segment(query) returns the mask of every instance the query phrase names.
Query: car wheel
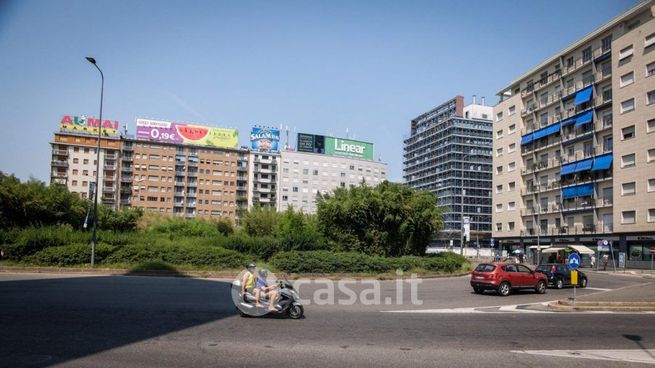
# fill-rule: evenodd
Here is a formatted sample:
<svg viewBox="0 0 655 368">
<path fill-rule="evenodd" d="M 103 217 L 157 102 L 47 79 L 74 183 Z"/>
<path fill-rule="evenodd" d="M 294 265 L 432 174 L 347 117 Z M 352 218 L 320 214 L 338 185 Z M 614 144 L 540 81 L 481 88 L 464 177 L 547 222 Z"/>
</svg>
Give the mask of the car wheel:
<svg viewBox="0 0 655 368">
<path fill-rule="evenodd" d="M 474 288 L 474 293 L 478 294 L 482 294 L 484 291 L 483 289 L 479 288 Z"/>
<path fill-rule="evenodd" d="M 555 287 L 558 289 L 562 289 L 564 285 L 563 279 L 562 278 L 558 278 L 555 283 Z"/>
<path fill-rule="evenodd" d="M 507 282 L 502 282 L 498 287 L 497 291 L 499 295 L 504 296 L 505 296 L 509 295 L 511 288 L 510 284 Z"/>
<path fill-rule="evenodd" d="M 536 293 L 540 294 L 544 294 L 546 291 L 546 284 L 543 280 L 539 280 L 535 288 Z"/>
<path fill-rule="evenodd" d="M 588 282 L 587 278 L 581 278 L 579 283 L 579 287 L 581 288 L 585 288 L 586 287 Z"/>
</svg>

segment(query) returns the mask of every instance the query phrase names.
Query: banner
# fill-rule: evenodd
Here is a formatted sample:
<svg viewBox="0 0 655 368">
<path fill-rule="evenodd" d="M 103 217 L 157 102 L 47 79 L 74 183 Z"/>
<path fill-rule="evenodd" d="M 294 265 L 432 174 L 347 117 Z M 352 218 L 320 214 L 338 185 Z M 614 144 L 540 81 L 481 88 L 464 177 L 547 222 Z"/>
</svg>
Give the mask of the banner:
<svg viewBox="0 0 655 368">
<path fill-rule="evenodd" d="M 165 143 L 184 144 L 222 148 L 238 148 L 238 133 L 237 129 L 209 127 L 205 126 L 144 119 L 137 119 L 137 124 L 136 138 L 139 140 L 145 140 Z"/>
<path fill-rule="evenodd" d="M 325 153 L 329 155 L 350 157 L 369 160 L 373 160 L 373 144 L 365 142 L 332 137 L 325 137 Z"/>
<path fill-rule="evenodd" d="M 464 217 L 463 218 L 463 224 L 464 236 L 467 242 L 470 241 L 470 217 L 466 216 Z"/>
<path fill-rule="evenodd" d="M 315 135 L 302 133 L 298 133 L 297 148 L 297 152 L 305 152 L 325 154 L 325 137 L 320 135 Z"/>
<path fill-rule="evenodd" d="M 65 132 L 73 132 L 94 135 L 98 135 L 98 126 L 101 125 L 98 119 L 85 117 L 84 115 L 80 116 L 74 116 L 64 115 L 60 122 L 60 131 Z M 101 128 L 101 136 L 110 137 L 120 137 L 119 125 L 118 121 L 103 120 Z"/>
<path fill-rule="evenodd" d="M 251 147 L 254 150 L 265 152 L 279 152 L 280 131 L 278 129 L 263 127 L 253 127 L 251 131 L 250 137 Z"/>
</svg>

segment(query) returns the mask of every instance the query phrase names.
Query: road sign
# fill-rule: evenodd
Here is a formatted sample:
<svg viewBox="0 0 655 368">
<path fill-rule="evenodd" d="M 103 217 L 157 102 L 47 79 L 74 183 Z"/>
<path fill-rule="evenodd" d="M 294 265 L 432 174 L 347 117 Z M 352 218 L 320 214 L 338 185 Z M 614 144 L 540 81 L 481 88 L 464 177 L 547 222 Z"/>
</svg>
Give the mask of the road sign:
<svg viewBox="0 0 655 368">
<path fill-rule="evenodd" d="M 579 268 L 580 264 L 580 256 L 576 253 L 571 253 L 568 258 L 567 261 L 568 264 L 570 268 L 574 269 L 574 270 Z"/>
<path fill-rule="evenodd" d="M 573 285 L 577 285 L 578 283 L 578 271 L 576 270 L 572 270 L 571 273 L 571 284 Z"/>
</svg>

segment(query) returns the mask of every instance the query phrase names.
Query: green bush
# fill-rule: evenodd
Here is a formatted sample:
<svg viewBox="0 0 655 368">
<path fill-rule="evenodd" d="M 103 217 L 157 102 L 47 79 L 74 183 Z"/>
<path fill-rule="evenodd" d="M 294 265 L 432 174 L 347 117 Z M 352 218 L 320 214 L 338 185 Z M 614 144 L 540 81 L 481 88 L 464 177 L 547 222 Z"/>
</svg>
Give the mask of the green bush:
<svg viewBox="0 0 655 368">
<path fill-rule="evenodd" d="M 37 227 L 26 228 L 20 231 L 14 243 L 6 247 L 5 256 L 9 259 L 18 261 L 25 257 L 33 254 L 45 248 L 54 247 L 80 243 L 88 243 L 90 240 L 90 234 L 82 232 L 74 232 L 70 225 L 63 225 L 59 226 Z"/>
<path fill-rule="evenodd" d="M 244 255 L 234 251 L 217 247 L 205 246 L 165 245 L 160 244 L 147 246 L 139 244 L 135 245 L 130 244 L 123 246 L 112 253 L 105 259 L 105 263 L 122 263 L 135 264 L 150 261 L 160 261 L 177 265 L 209 266 L 221 269 L 229 269 L 242 268 L 246 263 L 248 259 Z"/>
<path fill-rule="evenodd" d="M 160 261 L 148 261 L 146 262 L 140 263 L 130 269 L 130 272 L 137 272 L 158 271 L 163 271 L 178 272 L 174 266 L 164 262 Z"/>
<path fill-rule="evenodd" d="M 150 230 L 155 233 L 166 234 L 172 238 L 179 237 L 199 237 L 204 236 L 208 237 L 221 236 L 217 226 L 208 222 L 202 220 L 196 219 L 170 218 L 165 218 L 164 220 L 153 225 Z"/>
<path fill-rule="evenodd" d="M 279 241 L 272 237 L 252 237 L 245 234 L 240 234 L 227 237 L 212 239 L 213 245 L 225 248 L 244 254 L 250 255 L 258 259 L 265 260 L 269 258 L 280 249 Z"/>
<path fill-rule="evenodd" d="M 24 260 L 32 264 L 47 266 L 68 266 L 81 265 L 90 263 L 91 253 L 91 246 L 88 244 L 73 244 L 73 245 L 49 247 L 41 250 L 32 255 L 24 258 Z M 99 244 L 96 246 L 95 261 L 100 264 L 112 251 L 112 246 L 105 244 Z"/>
<path fill-rule="evenodd" d="M 290 252 L 280 252 L 274 255 L 270 261 L 273 266 L 280 271 L 292 273 L 375 273 L 393 272 L 398 269 L 405 271 L 418 270 L 424 270 L 434 272 L 453 272 L 461 269 L 466 262 L 466 258 L 456 255 L 452 256 L 448 254 L 444 255 L 440 254 L 422 257 L 414 256 L 407 256 L 394 258 L 388 257 L 369 256 L 361 253 L 347 252 L 336 253 L 327 251 L 308 251 L 302 252 L 292 251 Z"/>
</svg>

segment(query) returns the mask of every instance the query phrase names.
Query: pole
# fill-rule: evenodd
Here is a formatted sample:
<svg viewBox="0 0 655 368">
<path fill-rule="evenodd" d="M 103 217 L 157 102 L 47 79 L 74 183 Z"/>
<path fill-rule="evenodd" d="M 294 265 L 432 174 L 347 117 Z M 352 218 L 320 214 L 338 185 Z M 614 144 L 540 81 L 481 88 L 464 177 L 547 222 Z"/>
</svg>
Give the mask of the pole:
<svg viewBox="0 0 655 368">
<path fill-rule="evenodd" d="M 100 108 L 100 114 L 97 127 L 98 131 L 96 153 L 96 174 L 95 181 L 96 181 L 94 198 L 93 215 L 94 219 L 93 222 L 92 239 L 91 244 L 92 248 L 91 259 L 91 266 L 93 267 L 95 263 L 95 253 L 97 241 L 97 225 L 98 221 L 97 214 L 99 183 L 100 152 L 100 145 L 102 121 L 103 98 L 104 90 L 104 76 L 102 70 L 98 67 L 94 58 L 88 57 L 86 59 L 96 67 L 100 73 L 101 77 L 101 85 Z"/>
<path fill-rule="evenodd" d="M 461 181 L 462 179 L 461 186 L 462 184 L 461 193 L 461 198 L 460 202 L 461 208 L 460 207 L 461 212 L 460 221 L 460 253 L 463 257 L 464 253 L 464 220 L 463 222 L 464 216 L 464 198 L 465 194 L 464 183 L 464 158 L 469 155 L 465 155 L 462 157 L 461 170 Z"/>
</svg>

